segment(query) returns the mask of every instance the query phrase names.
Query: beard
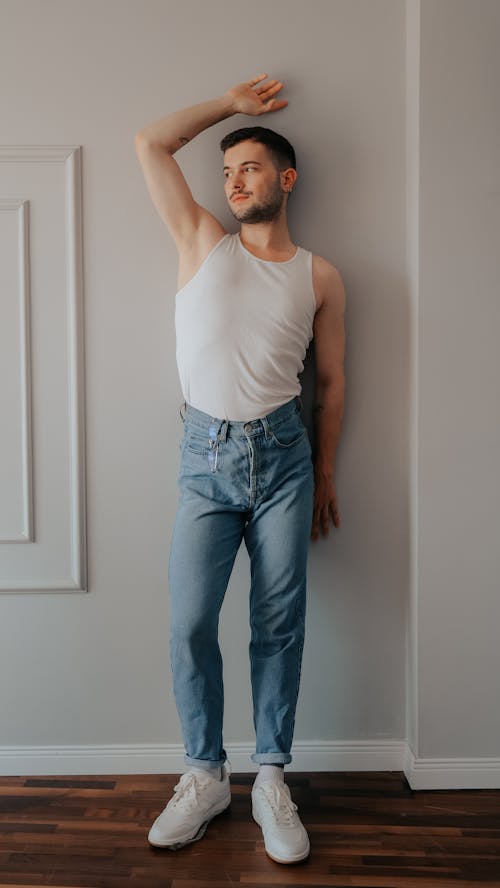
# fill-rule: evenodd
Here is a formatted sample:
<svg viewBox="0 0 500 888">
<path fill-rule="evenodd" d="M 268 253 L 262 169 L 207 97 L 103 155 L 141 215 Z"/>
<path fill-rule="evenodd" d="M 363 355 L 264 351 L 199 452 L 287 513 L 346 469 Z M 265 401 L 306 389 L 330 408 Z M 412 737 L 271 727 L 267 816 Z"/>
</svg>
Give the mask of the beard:
<svg viewBox="0 0 500 888">
<path fill-rule="evenodd" d="M 237 205 L 230 204 L 230 208 L 233 215 L 239 222 L 250 224 L 273 221 L 279 217 L 281 212 L 285 195 L 281 190 L 279 173 L 271 190 L 262 202 L 247 208 L 238 209 Z"/>
</svg>

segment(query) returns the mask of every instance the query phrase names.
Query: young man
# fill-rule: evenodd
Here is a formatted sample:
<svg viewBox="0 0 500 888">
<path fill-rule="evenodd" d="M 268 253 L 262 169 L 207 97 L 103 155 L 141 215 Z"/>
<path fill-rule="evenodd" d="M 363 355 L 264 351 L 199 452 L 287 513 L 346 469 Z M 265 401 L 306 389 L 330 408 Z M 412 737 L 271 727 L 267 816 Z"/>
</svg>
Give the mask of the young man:
<svg viewBox="0 0 500 888">
<path fill-rule="evenodd" d="M 222 739 L 223 705 L 222 659 L 218 642 L 219 615 L 238 548 L 244 538 L 251 562 L 250 616 L 251 638 L 249 646 L 256 748 L 252 760 L 260 766 L 252 791 L 252 814 L 263 831 L 266 853 L 280 863 L 295 863 L 309 855 L 309 839 L 283 777 L 284 765 L 290 762 L 304 638 L 308 539 L 328 535 L 330 514 L 336 528 L 340 523 L 332 471 L 344 405 L 345 293 L 339 273 L 331 263 L 292 243 L 287 226 L 287 200 L 297 178 L 294 149 L 284 137 L 264 127 L 246 127 L 223 138 L 225 192 L 231 212 L 242 228 L 236 235 L 228 233 L 218 220 L 195 201 L 173 154 L 203 130 L 237 112 L 255 116 L 282 109 L 288 102 L 274 98 L 284 85 L 262 74 L 227 91 L 223 96 L 174 113 L 136 133 L 135 146 L 151 197 L 178 248 L 179 264 L 175 311 L 178 371 L 184 398 L 184 431 L 180 446 L 179 499 L 171 543 L 168 574 L 171 606 L 170 650 L 174 691 L 189 768 L 175 787 L 175 794 L 153 824 L 147 837 L 152 845 L 176 849 L 201 838 L 210 820 L 230 804 L 229 769 Z M 298 379 L 309 342 L 315 336 L 317 454 L 313 465 L 310 442 L 300 414 L 300 383 Z"/>
</svg>

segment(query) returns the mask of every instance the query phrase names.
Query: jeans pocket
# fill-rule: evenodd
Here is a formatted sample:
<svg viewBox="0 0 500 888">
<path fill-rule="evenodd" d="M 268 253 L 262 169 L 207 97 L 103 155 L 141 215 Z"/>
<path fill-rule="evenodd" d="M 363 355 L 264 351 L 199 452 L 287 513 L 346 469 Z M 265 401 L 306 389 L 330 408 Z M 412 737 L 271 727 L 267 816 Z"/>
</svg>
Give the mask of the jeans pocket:
<svg viewBox="0 0 500 888">
<path fill-rule="evenodd" d="M 187 426 L 184 438 L 184 447 L 181 443 L 181 452 L 185 462 L 191 453 L 192 457 L 191 463 L 199 469 L 205 463 L 207 468 L 212 474 L 223 468 L 225 443 L 224 442 L 210 438 L 208 429 L 205 433 L 203 429 L 196 426 Z M 203 462 L 200 462 L 200 456 Z"/>
<path fill-rule="evenodd" d="M 297 414 L 283 422 L 275 429 L 271 427 L 271 436 L 274 442 L 278 447 L 287 448 L 293 447 L 301 441 L 307 436 L 307 430 L 299 415 Z"/>
<path fill-rule="evenodd" d="M 203 455 L 205 455 L 210 451 L 208 434 L 201 430 L 191 426 L 186 428 L 185 440 L 187 448 L 192 452 Z"/>
</svg>

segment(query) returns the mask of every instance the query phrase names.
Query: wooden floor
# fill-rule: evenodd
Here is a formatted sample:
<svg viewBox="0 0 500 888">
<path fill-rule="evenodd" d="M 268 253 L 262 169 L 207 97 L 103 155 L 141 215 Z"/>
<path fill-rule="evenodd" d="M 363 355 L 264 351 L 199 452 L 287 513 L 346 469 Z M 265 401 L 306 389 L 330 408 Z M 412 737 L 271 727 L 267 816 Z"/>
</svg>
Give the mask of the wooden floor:
<svg viewBox="0 0 500 888">
<path fill-rule="evenodd" d="M 266 856 L 260 827 L 252 820 L 250 791 L 255 775 L 232 774 L 232 805 L 210 823 L 203 839 L 176 852 L 151 847 L 147 840 L 149 827 L 169 799 L 180 775 L 149 775 L 50 777 L 0 777 L 0 885 L 69 886 L 100 888 L 205 888 L 299 886 L 318 888 L 325 886 L 362 886 L 366 888 L 444 888 L 486 885 L 500 887 L 500 790 L 434 791 L 412 791 L 401 772 L 346 772 L 301 774 L 285 771 L 285 777 L 312 842 L 309 860 L 296 865 L 280 865 Z"/>
</svg>

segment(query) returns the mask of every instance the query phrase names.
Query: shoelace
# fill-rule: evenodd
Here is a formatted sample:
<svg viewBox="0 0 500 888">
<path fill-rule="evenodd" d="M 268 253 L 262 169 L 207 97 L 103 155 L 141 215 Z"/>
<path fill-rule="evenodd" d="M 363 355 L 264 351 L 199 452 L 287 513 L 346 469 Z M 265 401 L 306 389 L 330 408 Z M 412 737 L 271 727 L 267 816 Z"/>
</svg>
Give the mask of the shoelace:
<svg viewBox="0 0 500 888">
<path fill-rule="evenodd" d="M 187 772 L 181 776 L 180 780 L 174 787 L 175 795 L 171 802 L 171 807 L 181 807 L 188 812 L 192 811 L 199 805 L 199 798 L 198 794 L 199 790 L 205 788 L 209 783 L 191 772 Z"/>
<path fill-rule="evenodd" d="M 269 802 L 276 820 L 279 825 L 292 826 L 297 822 L 297 816 L 295 813 L 299 808 L 291 799 L 283 788 L 282 784 L 271 781 L 267 781 L 258 787 L 265 795 Z"/>
<path fill-rule="evenodd" d="M 199 801 L 198 793 L 203 791 L 209 784 L 212 778 L 208 777 L 205 780 L 202 775 L 189 771 L 181 776 L 180 780 L 174 787 L 175 796 L 171 801 L 171 807 L 181 807 L 189 813 L 198 807 Z M 231 771 L 230 764 L 226 760 L 226 771 L 229 777 Z"/>
</svg>

